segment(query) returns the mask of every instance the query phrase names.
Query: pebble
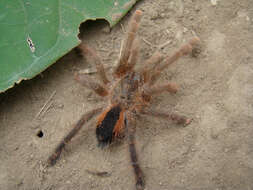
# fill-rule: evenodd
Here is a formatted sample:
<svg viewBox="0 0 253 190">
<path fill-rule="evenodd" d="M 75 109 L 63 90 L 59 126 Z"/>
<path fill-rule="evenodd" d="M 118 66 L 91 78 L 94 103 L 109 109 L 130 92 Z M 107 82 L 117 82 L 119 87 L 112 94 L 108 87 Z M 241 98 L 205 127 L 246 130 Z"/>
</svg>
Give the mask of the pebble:
<svg viewBox="0 0 253 190">
<path fill-rule="evenodd" d="M 218 5 L 217 4 L 217 0 L 211 0 L 211 4 L 214 6 Z"/>
</svg>

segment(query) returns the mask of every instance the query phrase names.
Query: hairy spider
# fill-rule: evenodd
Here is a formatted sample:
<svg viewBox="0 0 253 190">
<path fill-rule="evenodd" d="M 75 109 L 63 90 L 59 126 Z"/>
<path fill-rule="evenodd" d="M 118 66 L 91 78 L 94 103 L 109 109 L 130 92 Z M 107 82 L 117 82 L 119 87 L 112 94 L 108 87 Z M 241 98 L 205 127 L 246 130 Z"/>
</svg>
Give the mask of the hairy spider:
<svg viewBox="0 0 253 190">
<path fill-rule="evenodd" d="M 114 140 L 123 136 L 127 136 L 129 147 L 130 157 L 136 180 L 136 189 L 143 190 L 145 185 L 143 173 L 138 163 L 135 142 L 135 122 L 137 117 L 141 115 L 148 115 L 160 117 L 169 120 L 171 120 L 178 124 L 186 125 L 190 123 L 191 119 L 172 113 L 166 113 L 149 108 L 153 96 L 165 91 L 172 93 L 176 93 L 178 89 L 177 85 L 173 83 L 160 84 L 155 85 L 163 70 L 182 56 L 191 52 L 194 45 L 200 41 L 197 37 L 192 38 L 187 44 L 183 46 L 171 56 L 163 56 L 157 52 L 142 64 L 142 68 L 134 70 L 134 67 L 137 61 L 139 52 L 139 44 L 136 36 L 140 22 L 142 13 L 139 9 L 133 15 L 130 21 L 126 35 L 126 38 L 122 46 L 118 63 L 113 72 L 112 79 L 109 80 L 99 57 L 96 52 L 83 43 L 79 47 L 83 55 L 89 58 L 95 65 L 102 84 L 97 83 L 87 76 L 79 73 L 75 74 L 75 78 L 79 83 L 95 92 L 96 94 L 109 100 L 106 108 L 101 107 L 92 110 L 84 114 L 79 121 L 75 124 L 73 128 L 59 144 L 56 148 L 54 152 L 49 158 L 49 164 L 54 165 L 59 157 L 66 144 L 74 137 L 84 124 L 90 120 L 94 116 L 101 112 L 100 116 L 97 118 L 96 131 L 96 135 L 99 146 L 103 147 L 109 144 Z"/>
</svg>

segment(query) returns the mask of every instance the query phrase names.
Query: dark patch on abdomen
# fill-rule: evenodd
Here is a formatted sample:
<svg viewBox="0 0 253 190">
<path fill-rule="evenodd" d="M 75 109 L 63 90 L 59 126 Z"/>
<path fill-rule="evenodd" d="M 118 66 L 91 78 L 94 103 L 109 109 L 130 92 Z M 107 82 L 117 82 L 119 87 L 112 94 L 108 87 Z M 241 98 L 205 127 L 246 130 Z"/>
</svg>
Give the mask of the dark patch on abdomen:
<svg viewBox="0 0 253 190">
<path fill-rule="evenodd" d="M 96 135 L 98 142 L 98 146 L 103 147 L 106 145 L 111 143 L 113 139 L 114 134 L 113 132 L 117 122 L 119 119 L 121 110 L 120 106 L 116 106 L 111 109 L 111 110 L 107 112 L 102 122 L 97 126 L 96 131 Z"/>
</svg>

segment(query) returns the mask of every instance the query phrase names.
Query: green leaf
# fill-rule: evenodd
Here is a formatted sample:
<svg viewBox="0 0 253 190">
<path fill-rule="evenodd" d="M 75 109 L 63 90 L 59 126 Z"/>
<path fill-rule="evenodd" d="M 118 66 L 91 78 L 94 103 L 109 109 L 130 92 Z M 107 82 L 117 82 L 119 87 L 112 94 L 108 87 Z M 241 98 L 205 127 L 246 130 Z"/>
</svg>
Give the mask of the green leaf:
<svg viewBox="0 0 253 190">
<path fill-rule="evenodd" d="M 58 59 L 80 43 L 80 41 L 77 36 L 79 32 L 79 24 L 89 19 L 94 20 L 98 18 L 105 18 L 112 26 L 118 22 L 136 2 L 138 0 L 1 0 L 0 3 L 0 92 L 2 92 L 23 80 L 32 78 L 44 70 L 52 64 Z"/>
</svg>

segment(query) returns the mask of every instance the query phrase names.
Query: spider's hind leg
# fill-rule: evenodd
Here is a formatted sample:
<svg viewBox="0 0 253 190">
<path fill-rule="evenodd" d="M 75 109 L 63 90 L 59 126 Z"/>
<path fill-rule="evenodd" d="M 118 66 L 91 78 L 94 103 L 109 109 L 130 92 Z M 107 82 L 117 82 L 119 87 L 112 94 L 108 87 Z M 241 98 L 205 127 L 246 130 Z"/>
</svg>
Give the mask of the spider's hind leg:
<svg viewBox="0 0 253 190">
<path fill-rule="evenodd" d="M 139 190 L 144 190 L 145 186 L 145 184 L 144 175 L 142 170 L 140 167 L 138 162 L 138 158 L 135 143 L 135 130 L 136 132 L 135 126 L 135 122 L 133 118 L 128 113 L 127 118 L 125 121 L 127 131 L 129 148 L 131 162 L 132 168 L 133 166 L 136 182 L 136 189 Z"/>
<path fill-rule="evenodd" d="M 48 159 L 48 162 L 51 166 L 54 165 L 59 158 L 61 154 L 61 153 L 66 145 L 66 144 L 70 142 L 72 138 L 76 135 L 83 125 L 91 119 L 98 113 L 103 109 L 101 108 L 96 108 L 98 109 L 94 109 L 84 114 L 80 119 L 74 126 L 70 132 L 68 133 L 58 145 L 55 149 L 54 151 Z"/>
<path fill-rule="evenodd" d="M 169 113 L 160 111 L 160 110 L 149 109 L 147 110 L 142 110 L 142 114 L 147 115 L 158 117 L 168 120 L 169 120 L 177 124 L 182 124 L 180 125 L 186 126 L 190 124 L 192 120 L 192 119 L 187 118 L 184 116 L 173 113 Z"/>
</svg>

